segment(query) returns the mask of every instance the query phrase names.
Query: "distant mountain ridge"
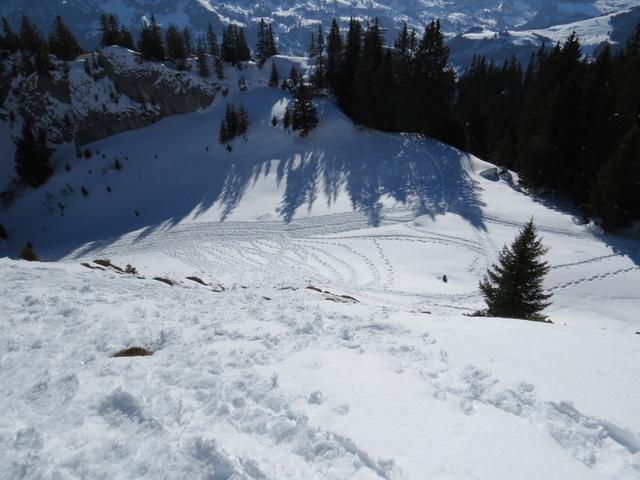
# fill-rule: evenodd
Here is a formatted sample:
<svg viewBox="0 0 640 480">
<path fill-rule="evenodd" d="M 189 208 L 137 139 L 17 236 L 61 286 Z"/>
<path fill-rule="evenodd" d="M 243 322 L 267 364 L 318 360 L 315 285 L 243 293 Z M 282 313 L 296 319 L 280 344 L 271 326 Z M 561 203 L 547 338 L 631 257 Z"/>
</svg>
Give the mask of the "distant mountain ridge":
<svg viewBox="0 0 640 480">
<path fill-rule="evenodd" d="M 86 48 L 92 48 L 97 45 L 99 34 L 99 16 L 104 13 L 117 15 L 121 23 L 137 34 L 140 23 L 154 14 L 161 25 L 173 23 L 181 27 L 190 27 L 196 35 L 204 32 L 209 22 L 219 34 L 224 25 L 234 23 L 246 27 L 249 41 L 255 42 L 257 20 L 261 18 L 269 19 L 274 25 L 282 53 L 298 56 L 306 52 L 311 31 L 321 22 L 326 30 L 334 17 L 344 26 L 350 17 L 377 18 L 386 30 L 387 42 L 391 43 L 404 21 L 420 30 L 425 23 L 434 18 L 439 18 L 448 37 L 453 39 L 468 32 L 480 29 L 488 33 L 481 38 L 471 38 L 453 43 L 452 62 L 464 67 L 473 53 L 487 53 L 498 58 L 520 53 L 523 59 L 530 51 L 522 46 L 534 48 L 544 39 L 555 40 L 554 33 L 563 26 L 585 21 L 599 27 L 608 40 L 618 41 L 627 37 L 630 30 L 640 19 L 640 8 L 635 0 L 579 0 L 569 1 L 547 0 L 443 0 L 352 0 L 348 3 L 329 0 L 300 1 L 248 0 L 110 0 L 103 2 L 95 0 L 5 0 L 0 7 L 0 15 L 7 17 L 12 24 L 17 26 L 20 16 L 26 12 L 39 27 L 46 31 L 56 14 L 60 14 Z M 602 40 L 602 35 L 592 35 L 586 30 L 583 40 L 589 54 Z M 506 31 L 515 33 L 516 40 L 503 36 Z"/>
</svg>

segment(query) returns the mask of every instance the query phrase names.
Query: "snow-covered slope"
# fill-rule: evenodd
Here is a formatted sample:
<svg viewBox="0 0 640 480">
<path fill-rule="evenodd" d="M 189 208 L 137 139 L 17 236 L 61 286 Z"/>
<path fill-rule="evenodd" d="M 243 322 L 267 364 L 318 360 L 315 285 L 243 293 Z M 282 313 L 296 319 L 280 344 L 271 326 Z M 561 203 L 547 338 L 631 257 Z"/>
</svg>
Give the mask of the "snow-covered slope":
<svg viewBox="0 0 640 480">
<path fill-rule="evenodd" d="M 56 175 L 40 189 L 26 191 L 0 219 L 10 234 L 0 253 L 14 255 L 27 240 L 49 264 L 0 260 L 0 478 L 284 478 L 493 479 L 497 478 L 640 479 L 639 309 L 640 241 L 603 234 L 548 199 L 535 199 L 518 190 L 511 174 L 498 176 L 492 165 L 431 140 L 412 135 L 390 135 L 355 127 L 328 98 L 319 100 L 320 126 L 304 139 L 272 126 L 290 100 L 289 93 L 266 86 L 270 64 L 263 69 L 227 70 L 227 96 L 218 95 L 209 109 L 176 116 L 90 144 L 92 159 L 77 159 L 71 146 L 55 153 Z M 532 214 L 541 228 L 552 267 L 545 286 L 554 296 L 550 324 L 463 316 L 482 306 L 477 283 L 500 249 Z M 236 139 L 230 153 L 216 142 L 221 116 L 228 102 L 247 107 L 252 122 L 247 141 Z M 156 351 L 150 358 L 111 358 L 116 351 L 136 344 Z M 98 267 L 92 260 L 107 258 L 122 267 L 129 262 L 139 270 L 137 277 Z M 305 59 L 276 57 L 280 72 L 306 67 Z M 123 164 L 120 171 L 111 168 L 116 158 Z M 237 88 L 243 76 L 249 90 Z M 171 279 L 172 287 L 153 278 Z M 186 278 L 201 278 L 207 286 Z"/>
<path fill-rule="evenodd" d="M 0 393 L 0 478 L 211 478 L 250 479 L 315 478 L 462 479 L 640 479 L 638 337 L 612 329 L 609 322 L 586 326 L 577 316 L 572 324 L 545 325 L 511 320 L 467 318 L 455 315 L 430 315 L 392 306 L 334 303 L 313 290 L 277 290 L 283 279 L 248 288 L 235 287 L 220 293 L 183 279 L 180 287 L 67 264 L 30 265 L 0 260 L 2 298 Z M 152 357 L 110 358 L 117 351 L 134 344 L 156 350 Z M 391 240 L 378 242 L 387 253 L 400 252 Z M 218 273 L 212 270 L 205 280 L 214 280 Z M 427 246 L 420 257 L 431 259 Z"/>
</svg>

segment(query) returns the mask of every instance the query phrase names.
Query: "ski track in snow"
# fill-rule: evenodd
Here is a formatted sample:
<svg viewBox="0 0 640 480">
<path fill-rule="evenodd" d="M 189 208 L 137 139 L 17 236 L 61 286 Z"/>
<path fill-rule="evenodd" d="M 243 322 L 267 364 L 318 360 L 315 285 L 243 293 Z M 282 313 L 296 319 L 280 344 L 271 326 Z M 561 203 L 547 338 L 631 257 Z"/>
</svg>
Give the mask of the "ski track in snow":
<svg viewBox="0 0 640 480">
<path fill-rule="evenodd" d="M 424 245 L 426 250 L 433 245 L 453 246 L 470 251 L 475 256 L 465 269 L 479 280 L 487 269 L 498 257 L 498 248 L 485 230 L 473 229 L 475 239 L 436 232 L 402 220 L 411 215 L 405 208 L 383 209 L 380 226 L 396 226 L 395 230 L 377 229 L 372 231 L 365 216 L 358 212 L 333 214 L 296 220 L 288 225 L 281 222 L 210 222 L 179 225 L 169 229 L 161 228 L 146 234 L 129 234 L 104 247 L 83 254 L 83 248 L 67 257 L 75 261 L 114 256 L 125 257 L 156 251 L 160 251 L 199 271 L 225 272 L 243 278 L 264 278 L 265 274 L 274 279 L 289 279 L 293 283 L 319 282 L 327 287 L 362 290 L 361 295 L 374 298 L 380 294 L 394 295 L 396 304 L 410 298 L 413 305 L 431 304 L 446 310 L 452 300 L 457 301 L 452 310 L 472 310 L 482 303 L 477 288 L 467 292 L 446 294 L 409 292 L 394 287 L 397 273 L 393 264 L 385 255 L 386 242 Z M 555 292 L 589 282 L 594 282 L 640 270 L 639 266 L 630 266 L 623 254 L 608 254 L 567 263 L 552 265 L 552 271 L 570 270 L 595 264 L 606 266 L 605 271 L 585 276 L 576 275 L 567 280 L 549 285 L 546 291 Z M 545 233 L 588 241 L 588 234 L 540 225 L 539 229 Z M 523 223 L 487 217 L 488 222 L 516 229 L 522 227 Z M 378 302 L 394 302 L 387 298 Z M 361 248 L 365 244 L 373 248 Z"/>
</svg>

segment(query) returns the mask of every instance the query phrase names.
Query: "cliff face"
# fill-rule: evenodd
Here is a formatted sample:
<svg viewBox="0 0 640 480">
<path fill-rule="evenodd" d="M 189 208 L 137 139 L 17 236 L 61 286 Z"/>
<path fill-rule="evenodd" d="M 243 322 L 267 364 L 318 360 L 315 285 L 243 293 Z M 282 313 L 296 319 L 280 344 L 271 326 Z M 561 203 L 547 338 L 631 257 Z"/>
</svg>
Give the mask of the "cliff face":
<svg viewBox="0 0 640 480">
<path fill-rule="evenodd" d="M 141 61 L 138 54 L 118 47 L 110 47 L 100 52 L 84 55 L 70 64 L 54 61 L 54 68 L 48 77 L 35 74 L 27 76 L 20 73 L 18 57 L 7 59 L 6 66 L 0 74 L 0 121 L 6 122 L 13 135 L 18 135 L 21 119 L 28 119 L 45 132 L 50 145 L 72 142 L 79 146 L 128 130 L 146 126 L 169 115 L 191 112 L 207 106 L 213 101 L 220 87 L 214 79 L 203 79 L 192 70 L 186 71 L 177 71 L 166 65 Z"/>
</svg>

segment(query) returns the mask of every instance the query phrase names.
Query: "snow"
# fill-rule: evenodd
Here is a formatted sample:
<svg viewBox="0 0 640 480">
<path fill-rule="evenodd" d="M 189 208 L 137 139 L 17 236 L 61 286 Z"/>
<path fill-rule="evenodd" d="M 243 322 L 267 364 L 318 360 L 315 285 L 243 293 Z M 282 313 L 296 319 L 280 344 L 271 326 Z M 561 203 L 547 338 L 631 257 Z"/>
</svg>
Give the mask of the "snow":
<svg viewBox="0 0 640 480">
<path fill-rule="evenodd" d="M 0 325 L 3 341 L 1 396 L 4 415 L 0 425 L 0 475 L 7 478 L 49 476 L 94 478 L 108 472 L 110 477 L 300 478 L 508 478 L 638 478 L 639 420 L 636 407 L 640 398 L 637 377 L 638 341 L 632 335 L 615 331 L 497 319 L 479 319 L 450 315 L 427 315 L 366 304 L 335 304 L 312 290 L 277 290 L 270 285 L 246 288 L 233 287 L 220 294 L 182 279 L 176 288 L 154 281 L 87 269 L 75 264 L 33 264 L 1 260 L 4 320 Z M 156 351 L 152 357 L 111 358 L 112 353 L 131 345 L 143 345 Z"/>
<path fill-rule="evenodd" d="M 515 173 L 487 175 L 495 166 L 421 136 L 385 134 L 355 127 L 328 98 L 318 100 L 320 124 L 306 139 L 269 124 L 291 99 L 287 92 L 266 86 L 270 64 L 259 70 L 249 63 L 242 71 L 226 71 L 228 94 L 203 111 L 170 117 L 148 127 L 107 138 L 87 147 L 101 152 L 87 161 L 62 148 L 54 159 L 57 165 L 71 164 L 71 172 L 60 169 L 42 189 L 25 191 L 0 219 L 11 235 L 0 251 L 12 255 L 29 239 L 47 263 L 0 260 L 0 478 L 285 478 L 492 479 L 497 478 L 640 479 L 640 335 L 640 243 L 637 238 L 605 235 L 554 199 L 533 197 L 517 187 Z M 477 281 L 531 215 L 539 225 L 552 267 L 545 284 L 554 302 L 547 312 L 554 324 L 464 316 L 483 306 Z M 252 122 L 247 141 L 236 139 L 229 153 L 215 139 L 227 101 L 247 107 Z M 138 276 L 84 267 L 99 258 L 138 268 Z M 134 345 L 155 351 L 150 357 L 112 358 L 113 354 Z M 306 72 L 305 59 L 277 57 L 281 74 L 294 63 Z M 250 90 L 241 93 L 236 84 L 244 75 Z M 109 167 L 117 157 L 124 164 L 121 172 Z M 207 286 L 186 279 L 199 276 Z M 153 279 L 169 278 L 174 287 Z"/>
</svg>

